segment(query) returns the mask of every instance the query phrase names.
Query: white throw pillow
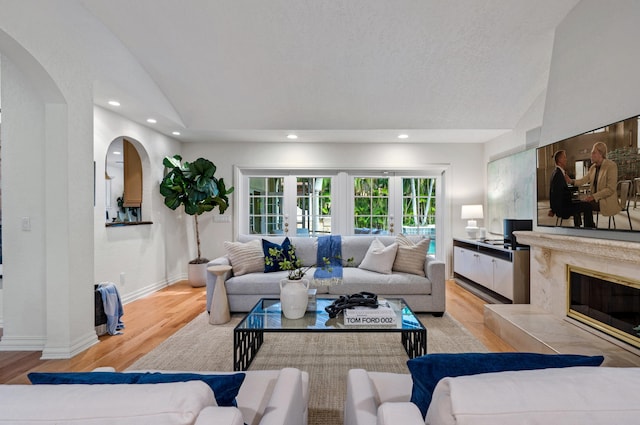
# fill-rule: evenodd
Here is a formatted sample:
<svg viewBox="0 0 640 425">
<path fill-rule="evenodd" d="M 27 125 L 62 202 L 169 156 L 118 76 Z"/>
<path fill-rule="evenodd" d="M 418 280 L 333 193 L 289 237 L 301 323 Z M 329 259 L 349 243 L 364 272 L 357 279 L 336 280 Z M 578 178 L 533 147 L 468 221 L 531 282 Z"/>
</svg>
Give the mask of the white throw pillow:
<svg viewBox="0 0 640 425">
<path fill-rule="evenodd" d="M 393 267 L 393 271 L 402 272 L 425 276 L 424 267 L 426 256 L 430 243 L 430 238 L 421 239 L 417 244 L 413 242 L 403 234 L 396 235 L 396 241 L 398 245 L 398 249 Z"/>
<path fill-rule="evenodd" d="M 359 268 L 385 274 L 391 274 L 398 247 L 398 243 L 393 243 L 387 247 L 377 238 L 375 238 L 370 245 L 364 259 L 358 267 Z"/>
<path fill-rule="evenodd" d="M 264 273 L 265 263 L 264 256 L 262 247 L 262 243 L 260 239 L 256 239 L 246 243 L 225 241 L 224 246 L 227 251 L 228 257 L 233 270 L 233 274 L 236 276 L 257 272 Z"/>
</svg>

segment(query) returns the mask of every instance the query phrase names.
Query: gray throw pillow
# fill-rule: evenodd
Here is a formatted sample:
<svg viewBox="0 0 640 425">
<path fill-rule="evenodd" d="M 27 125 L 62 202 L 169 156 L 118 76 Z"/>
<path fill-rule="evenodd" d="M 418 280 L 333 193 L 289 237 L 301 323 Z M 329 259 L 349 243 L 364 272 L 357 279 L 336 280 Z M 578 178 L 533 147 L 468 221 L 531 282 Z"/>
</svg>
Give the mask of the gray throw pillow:
<svg viewBox="0 0 640 425">
<path fill-rule="evenodd" d="M 427 238 L 423 239 L 416 243 L 413 242 L 403 234 L 399 234 L 396 238 L 398 249 L 393 267 L 393 271 L 409 273 L 421 276 L 425 276 L 424 267 L 427 252 L 431 241 Z"/>
<path fill-rule="evenodd" d="M 236 276 L 257 272 L 264 273 L 265 263 L 261 240 L 256 239 L 246 243 L 225 241 L 224 246 L 227 251 L 228 257 L 233 270 L 233 274 Z"/>
</svg>

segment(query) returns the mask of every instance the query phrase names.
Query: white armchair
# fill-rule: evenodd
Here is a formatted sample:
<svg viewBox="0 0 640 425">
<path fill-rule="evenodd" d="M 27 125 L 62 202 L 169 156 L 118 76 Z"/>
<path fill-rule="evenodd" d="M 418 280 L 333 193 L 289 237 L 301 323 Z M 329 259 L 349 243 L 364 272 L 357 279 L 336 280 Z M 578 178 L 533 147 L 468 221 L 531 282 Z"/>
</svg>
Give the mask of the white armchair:
<svg viewBox="0 0 640 425">
<path fill-rule="evenodd" d="M 226 374 L 245 373 L 245 378 L 236 398 L 238 406 L 246 425 L 306 425 L 308 421 L 309 389 L 309 376 L 307 372 L 292 368 L 285 368 L 281 370 L 260 370 L 239 372 L 187 371 L 188 372 L 203 374 Z M 185 371 L 172 371 L 152 370 L 152 372 L 160 372 L 167 373 L 176 372 L 181 373 Z"/>
<path fill-rule="evenodd" d="M 437 384 L 425 420 L 417 406 L 409 402 L 412 388 L 411 375 L 368 372 L 361 369 L 350 370 L 348 377 L 345 410 L 345 425 L 457 425 L 463 423 L 467 425 L 509 425 L 519 423 L 554 425 L 579 424 L 584 425 L 637 424 L 640 416 L 640 406 L 637 402 L 637 395 L 640 391 L 640 368 L 586 367 L 569 367 L 562 368 L 490 373 L 443 379 Z"/>
<path fill-rule="evenodd" d="M 293 368 L 285 368 L 280 370 L 256 370 L 240 372 L 186 371 L 150 370 L 124 371 L 132 372 L 193 373 L 222 375 L 229 374 L 244 373 L 245 377 L 237 397 L 238 408 L 229 408 L 227 412 L 222 412 L 222 408 L 204 409 L 202 413 L 203 418 L 198 417 L 199 423 L 208 423 L 206 418 L 217 417 L 217 420 L 209 423 L 234 423 L 232 419 L 227 422 L 223 421 L 221 415 L 232 418 L 237 414 L 232 411 L 240 411 L 242 423 L 249 425 L 307 425 L 309 416 L 309 373 Z M 94 372 L 115 372 L 115 368 L 109 367 L 94 368 Z"/>
<path fill-rule="evenodd" d="M 379 372 L 368 372 L 363 369 L 352 369 L 348 372 L 347 383 L 347 391 L 344 414 L 344 425 L 376 425 L 378 418 L 378 408 L 385 403 L 398 404 L 409 404 L 415 407 L 410 401 L 412 386 L 412 380 L 410 374 L 403 374 Z M 417 415 L 422 419 L 418 410 Z M 395 422 L 398 424 L 406 422 Z"/>
</svg>

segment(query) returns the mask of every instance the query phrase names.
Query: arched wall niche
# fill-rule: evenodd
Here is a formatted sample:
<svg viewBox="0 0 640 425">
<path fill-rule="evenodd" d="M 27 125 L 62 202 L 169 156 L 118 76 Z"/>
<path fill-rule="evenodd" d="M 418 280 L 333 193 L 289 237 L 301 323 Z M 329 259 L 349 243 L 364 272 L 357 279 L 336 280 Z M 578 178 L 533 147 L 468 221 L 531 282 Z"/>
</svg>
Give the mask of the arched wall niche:
<svg viewBox="0 0 640 425">
<path fill-rule="evenodd" d="M 114 139 L 110 144 L 106 152 L 104 180 L 105 190 L 105 218 L 107 226 L 119 225 L 150 224 L 151 213 L 152 209 L 151 182 L 149 177 L 151 173 L 151 166 L 149 156 L 142 143 L 130 136 L 121 136 Z"/>
</svg>

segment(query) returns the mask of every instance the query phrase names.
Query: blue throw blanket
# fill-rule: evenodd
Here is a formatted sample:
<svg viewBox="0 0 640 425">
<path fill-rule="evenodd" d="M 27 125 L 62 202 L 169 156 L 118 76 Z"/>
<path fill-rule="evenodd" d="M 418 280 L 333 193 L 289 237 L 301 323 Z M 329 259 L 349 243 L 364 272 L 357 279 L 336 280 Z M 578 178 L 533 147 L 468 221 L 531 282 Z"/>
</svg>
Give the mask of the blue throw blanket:
<svg viewBox="0 0 640 425">
<path fill-rule="evenodd" d="M 314 274 L 314 283 L 317 285 L 330 285 L 340 283 L 342 279 L 343 273 L 341 246 L 341 235 L 318 236 L 318 243 L 316 265 L 316 270 Z M 329 259 L 329 266 L 325 263 L 324 258 Z"/>
<path fill-rule="evenodd" d="M 115 335 L 122 334 L 121 330 L 125 327 L 121 319 L 124 313 L 123 308 L 117 288 L 115 284 L 111 282 L 103 282 L 98 285 L 97 289 L 100 293 L 102 298 L 105 313 L 107 317 L 107 332 L 111 335 Z"/>
</svg>

